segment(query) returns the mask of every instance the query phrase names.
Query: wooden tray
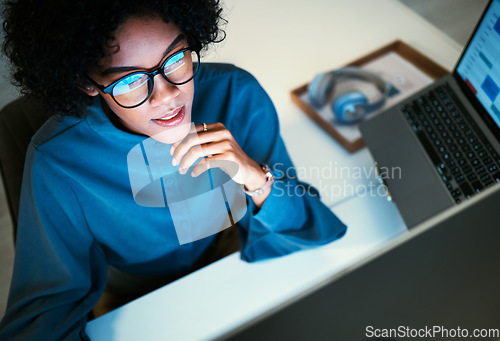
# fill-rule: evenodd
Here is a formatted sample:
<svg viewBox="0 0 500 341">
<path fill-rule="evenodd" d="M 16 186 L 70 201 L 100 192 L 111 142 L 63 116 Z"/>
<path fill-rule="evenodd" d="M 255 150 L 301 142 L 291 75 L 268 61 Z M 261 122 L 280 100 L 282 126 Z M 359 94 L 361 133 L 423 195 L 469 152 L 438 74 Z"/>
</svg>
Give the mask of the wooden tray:
<svg viewBox="0 0 500 341">
<path fill-rule="evenodd" d="M 368 62 L 386 54 L 390 52 L 394 52 L 417 68 L 431 78 L 435 80 L 449 73 L 450 72 L 413 48 L 401 41 L 397 40 L 381 48 L 346 65 L 347 66 L 355 66 L 360 67 Z M 291 91 L 291 100 L 307 115 L 343 146 L 347 150 L 352 153 L 364 147 L 365 144 L 362 138 L 351 140 L 347 139 L 341 134 L 338 131 L 333 124 L 325 119 L 316 112 L 316 110 L 303 100 L 300 96 L 307 92 L 308 84 L 303 85 Z"/>
</svg>

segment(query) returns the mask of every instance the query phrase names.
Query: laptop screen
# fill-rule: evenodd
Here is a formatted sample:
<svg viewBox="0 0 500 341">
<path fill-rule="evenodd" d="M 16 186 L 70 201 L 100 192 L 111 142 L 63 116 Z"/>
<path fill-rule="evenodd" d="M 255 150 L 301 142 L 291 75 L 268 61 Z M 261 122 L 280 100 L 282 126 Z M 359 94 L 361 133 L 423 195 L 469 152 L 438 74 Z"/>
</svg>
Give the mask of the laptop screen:
<svg viewBox="0 0 500 341">
<path fill-rule="evenodd" d="M 493 121 L 500 129 L 500 57 L 500 16 L 500 0 L 493 0 L 485 14 L 461 59 L 457 66 L 456 71 L 472 92 L 480 103 L 485 109 Z"/>
</svg>

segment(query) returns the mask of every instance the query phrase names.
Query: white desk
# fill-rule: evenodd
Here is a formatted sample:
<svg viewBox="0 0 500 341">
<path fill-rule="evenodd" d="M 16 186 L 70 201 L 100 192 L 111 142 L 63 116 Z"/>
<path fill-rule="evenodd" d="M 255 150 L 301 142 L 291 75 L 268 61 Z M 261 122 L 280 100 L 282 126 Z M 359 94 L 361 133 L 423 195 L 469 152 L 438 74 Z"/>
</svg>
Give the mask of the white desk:
<svg viewBox="0 0 500 341">
<path fill-rule="evenodd" d="M 217 47 L 205 60 L 231 62 L 253 73 L 270 95 L 280 115 L 282 133 L 290 153 L 297 167 L 330 168 L 331 164 L 352 167 L 371 167 L 373 162 L 366 148 L 352 155 L 348 153 L 301 112 L 290 100 L 290 91 L 311 79 L 317 72 L 338 67 L 397 39 L 401 39 L 451 70 L 460 54 L 460 46 L 395 0 L 304 1 L 292 0 L 232 0 L 226 2 L 228 24 L 226 41 Z M 241 261 L 238 253 L 232 255 L 88 323 L 87 332 L 93 340 L 196 340 L 216 338 L 312 287 L 328 277 L 340 274 L 358 261 L 381 247 L 398 235 L 406 233 L 406 229 L 394 205 L 381 197 L 327 196 L 322 198 L 348 226 L 348 232 L 344 238 L 325 246 L 280 258 L 252 264 Z M 315 186 L 334 185 L 341 179 L 304 178 Z M 350 179 L 352 185 L 367 184 L 374 178 Z"/>
</svg>

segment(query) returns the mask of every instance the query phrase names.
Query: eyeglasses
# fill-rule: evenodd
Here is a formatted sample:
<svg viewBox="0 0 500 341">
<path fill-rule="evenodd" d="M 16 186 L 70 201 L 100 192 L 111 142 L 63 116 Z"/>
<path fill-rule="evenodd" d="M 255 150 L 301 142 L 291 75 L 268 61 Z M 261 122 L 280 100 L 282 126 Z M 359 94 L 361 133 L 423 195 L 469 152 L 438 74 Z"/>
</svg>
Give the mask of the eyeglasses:
<svg viewBox="0 0 500 341">
<path fill-rule="evenodd" d="M 103 86 L 97 83 L 89 77 L 87 77 L 96 87 L 104 93 L 110 94 L 115 102 L 120 106 L 124 108 L 134 108 L 140 106 L 149 99 L 153 91 L 154 83 L 154 77 L 160 73 L 165 80 L 174 85 L 181 85 L 191 81 L 199 70 L 199 49 L 188 47 L 173 54 L 166 59 L 159 68 L 150 72 L 140 71 L 132 73 L 123 77 L 107 86 Z"/>
</svg>

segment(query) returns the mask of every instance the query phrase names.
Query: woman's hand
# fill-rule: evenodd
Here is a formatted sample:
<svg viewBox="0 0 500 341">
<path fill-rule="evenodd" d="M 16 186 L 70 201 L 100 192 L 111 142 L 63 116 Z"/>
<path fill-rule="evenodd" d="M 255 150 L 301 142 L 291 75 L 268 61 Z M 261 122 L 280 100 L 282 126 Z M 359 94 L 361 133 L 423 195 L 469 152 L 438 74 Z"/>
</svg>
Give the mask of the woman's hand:
<svg viewBox="0 0 500 341">
<path fill-rule="evenodd" d="M 204 125 L 196 125 L 184 139 L 173 144 L 170 151 L 173 156 L 172 164 L 175 166 L 180 164 L 180 173 L 185 174 L 198 158 L 203 158 L 193 169 L 191 175 L 195 177 L 212 167 L 216 167 L 220 168 L 224 171 L 236 182 L 245 186 L 247 190 L 252 191 L 260 188 L 266 183 L 267 179 L 261 167 L 242 150 L 230 132 L 225 127 L 222 123 L 214 123 L 210 124 L 206 124 L 207 130 L 204 131 Z M 259 207 L 263 204 L 270 191 L 270 187 L 265 190 L 263 194 L 258 196 L 252 196 L 254 203 Z M 223 161 L 229 161 L 233 162 L 238 166 L 238 170 L 232 170 L 227 167 L 230 163 Z"/>
</svg>

